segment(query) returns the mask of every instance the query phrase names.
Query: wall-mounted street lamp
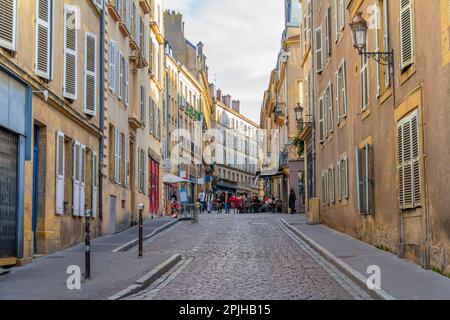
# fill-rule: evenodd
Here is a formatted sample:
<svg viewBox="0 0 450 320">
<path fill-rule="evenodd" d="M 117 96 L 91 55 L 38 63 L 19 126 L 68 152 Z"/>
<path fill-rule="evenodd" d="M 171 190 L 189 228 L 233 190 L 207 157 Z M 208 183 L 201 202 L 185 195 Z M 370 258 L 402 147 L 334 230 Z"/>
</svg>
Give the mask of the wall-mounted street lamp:
<svg viewBox="0 0 450 320">
<path fill-rule="evenodd" d="M 352 21 L 349 25 L 352 32 L 352 36 L 353 46 L 357 49 L 360 56 L 364 55 L 372 58 L 378 63 L 382 65 L 389 66 L 390 72 L 392 79 L 394 105 L 395 107 L 395 75 L 394 52 L 393 48 L 390 52 L 367 52 L 367 35 L 368 25 L 367 21 L 362 17 L 362 12 L 358 12 L 355 16 Z"/>
<path fill-rule="evenodd" d="M 297 104 L 297 107 L 295 108 L 294 109 L 297 122 L 301 121 L 302 119 L 302 113 L 303 109 L 300 104 Z"/>
</svg>

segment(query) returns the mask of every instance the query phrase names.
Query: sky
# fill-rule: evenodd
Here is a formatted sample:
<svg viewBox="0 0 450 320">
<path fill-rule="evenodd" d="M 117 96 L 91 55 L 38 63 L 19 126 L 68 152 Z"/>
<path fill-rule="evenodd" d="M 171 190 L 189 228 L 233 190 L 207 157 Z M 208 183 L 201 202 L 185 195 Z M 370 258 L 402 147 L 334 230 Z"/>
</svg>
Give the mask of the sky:
<svg viewBox="0 0 450 320">
<path fill-rule="evenodd" d="M 284 26 L 284 0 L 164 0 L 164 8 L 181 12 L 185 23 L 185 35 L 191 43 L 196 44 L 201 40 L 204 44 L 204 49 L 209 69 L 209 80 L 216 83 L 221 90 L 223 95 L 230 94 L 234 100 L 241 100 L 241 113 L 259 124 L 260 120 L 260 110 L 264 92 L 268 86 L 271 71 L 275 68 L 277 56 L 281 46 L 281 38 Z"/>
</svg>

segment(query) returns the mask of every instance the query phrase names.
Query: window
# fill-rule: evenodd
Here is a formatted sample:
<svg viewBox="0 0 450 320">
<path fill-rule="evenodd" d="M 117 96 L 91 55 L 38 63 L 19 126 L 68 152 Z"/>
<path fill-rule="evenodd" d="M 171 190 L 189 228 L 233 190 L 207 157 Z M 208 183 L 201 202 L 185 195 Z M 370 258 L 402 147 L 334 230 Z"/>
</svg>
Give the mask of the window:
<svg viewBox="0 0 450 320">
<path fill-rule="evenodd" d="M 344 199 L 347 199 L 349 195 L 348 192 L 348 158 L 345 156 L 338 161 L 337 166 L 337 170 L 336 174 L 338 179 L 337 183 L 338 189 L 338 200 L 340 201 Z"/>
<path fill-rule="evenodd" d="M 149 132 L 152 134 L 154 134 L 155 126 L 155 121 L 154 116 L 155 118 L 154 111 L 154 102 L 152 98 L 150 96 L 149 98 Z"/>
<path fill-rule="evenodd" d="M 2 9 L 0 24 L 0 46 L 9 50 L 16 51 L 17 33 L 17 0 L 0 0 L 0 6 Z"/>
<path fill-rule="evenodd" d="M 361 100 L 361 110 L 364 111 L 368 108 L 369 102 L 369 89 L 368 68 L 368 56 L 366 55 L 361 55 L 361 65 L 360 78 Z"/>
<path fill-rule="evenodd" d="M 123 83 L 124 76 L 123 78 L 124 68 L 124 57 L 122 52 L 119 52 L 118 55 L 118 88 L 117 86 L 118 92 L 118 96 L 119 100 L 122 100 L 123 96 L 123 90 L 124 92 Z"/>
<path fill-rule="evenodd" d="M 115 76 L 116 56 L 116 43 L 112 40 L 109 44 L 109 87 L 112 92 L 115 92 Z"/>
<path fill-rule="evenodd" d="M 319 136 L 320 142 L 323 142 L 325 139 L 325 121 L 324 116 L 325 112 L 324 105 L 324 99 L 325 98 L 321 97 L 319 99 Z"/>
<path fill-rule="evenodd" d="M 371 199 L 372 185 L 370 170 L 371 170 L 370 151 L 370 146 L 367 142 L 364 147 L 360 148 L 356 147 L 356 166 L 358 203 L 359 212 L 362 214 L 372 214 L 372 209 L 371 207 L 372 203 Z"/>
<path fill-rule="evenodd" d="M 77 63 L 78 55 L 78 31 L 75 24 L 78 18 L 77 15 L 77 9 L 69 5 L 65 5 L 64 10 L 64 43 L 63 78 L 63 96 L 69 99 L 75 100 L 77 97 L 77 72 L 78 68 Z"/>
<path fill-rule="evenodd" d="M 121 163 L 121 136 L 118 128 L 115 128 L 114 135 L 114 181 L 116 184 L 120 184 Z"/>
<path fill-rule="evenodd" d="M 418 111 L 416 110 L 400 121 L 397 125 L 398 157 L 397 169 L 398 175 L 399 204 L 401 209 L 410 209 L 422 206 L 421 205 L 421 184 L 420 161 L 420 140 Z"/>
<path fill-rule="evenodd" d="M 80 141 L 75 140 L 73 144 L 73 188 L 72 192 L 73 196 L 73 216 L 84 216 L 85 198 L 85 183 L 86 161 L 86 147 L 79 142 Z"/>
<path fill-rule="evenodd" d="M 125 104 L 128 108 L 129 104 L 129 71 L 130 73 L 129 67 L 129 63 L 127 59 L 125 62 L 125 91 L 124 96 L 125 94 L 124 101 L 125 99 Z"/>
<path fill-rule="evenodd" d="M 414 48 L 413 25 L 413 7 L 412 9 L 413 1 L 411 0 L 400 0 L 400 46 L 401 68 L 405 69 L 414 63 Z"/>
<path fill-rule="evenodd" d="M 146 97 L 147 97 L 146 93 L 146 89 L 145 87 L 141 85 L 140 90 L 140 115 L 141 119 L 140 119 L 144 126 L 145 128 L 146 122 Z"/>
<path fill-rule="evenodd" d="M 325 206 L 326 204 L 326 174 L 324 173 L 322 173 L 321 178 L 321 202 L 322 206 Z"/>
<path fill-rule="evenodd" d="M 334 204 L 335 202 L 335 167 L 333 166 L 331 166 L 329 170 L 329 174 L 330 196 L 330 202 Z"/>
<path fill-rule="evenodd" d="M 334 13 L 333 17 L 334 21 L 334 26 L 335 42 L 337 42 L 339 37 L 339 28 L 338 26 L 339 22 L 338 20 L 340 7 L 338 7 L 338 0 L 334 0 Z"/>
<path fill-rule="evenodd" d="M 145 152 L 143 149 L 139 149 L 139 153 L 138 170 L 139 192 L 145 194 L 146 183 L 145 179 L 146 165 L 146 159 Z"/>
<path fill-rule="evenodd" d="M 85 33 L 85 68 L 84 91 L 84 112 L 90 115 L 95 116 L 96 112 L 97 98 L 97 37 L 95 34 Z"/>
<path fill-rule="evenodd" d="M 326 54 L 327 60 L 329 60 L 331 56 L 331 42 L 332 44 L 331 37 L 331 33 L 332 35 L 331 28 L 331 7 L 328 7 L 326 13 L 325 21 L 326 23 L 325 37 L 326 49 Z"/>
<path fill-rule="evenodd" d="M 322 72 L 323 68 L 323 64 L 322 41 L 322 27 L 318 27 L 315 31 L 315 35 L 316 55 L 316 72 L 318 73 Z"/>
<path fill-rule="evenodd" d="M 326 91 L 326 95 L 327 107 L 328 116 L 327 114 L 327 128 L 329 133 L 332 133 L 334 129 L 334 117 L 333 88 L 331 80 Z"/>
<path fill-rule="evenodd" d="M 92 154 L 92 180 L 91 178 L 92 184 L 92 194 L 91 198 L 92 202 L 92 216 L 95 217 L 97 216 L 98 206 L 98 179 L 99 175 L 98 168 L 98 157 L 97 155 L 94 151 Z"/>
<path fill-rule="evenodd" d="M 347 105 L 346 82 L 346 63 L 344 60 L 336 73 L 336 103 L 337 121 L 338 125 L 340 123 L 341 119 L 347 117 Z"/>
<path fill-rule="evenodd" d="M 343 0 L 339 0 L 340 2 L 339 6 L 340 8 L 340 29 L 341 31 L 344 30 L 345 26 L 345 1 Z"/>
<path fill-rule="evenodd" d="M 60 215 L 64 214 L 64 201 L 65 167 L 65 136 L 63 132 L 57 132 L 56 139 L 56 185 L 55 206 L 55 210 L 56 214 L 60 214 Z"/>
<path fill-rule="evenodd" d="M 53 0 L 38 0 L 36 3 L 36 40 L 35 71 L 38 76 L 50 80 L 52 73 L 52 43 L 53 21 L 52 17 L 53 13 Z"/>
</svg>

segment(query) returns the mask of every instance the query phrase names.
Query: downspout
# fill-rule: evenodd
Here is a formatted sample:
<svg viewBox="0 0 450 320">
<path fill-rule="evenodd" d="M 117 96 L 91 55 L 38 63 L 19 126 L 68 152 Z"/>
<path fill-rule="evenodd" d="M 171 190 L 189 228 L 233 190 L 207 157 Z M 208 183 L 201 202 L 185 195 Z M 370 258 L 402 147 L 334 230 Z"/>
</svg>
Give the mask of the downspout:
<svg viewBox="0 0 450 320">
<path fill-rule="evenodd" d="M 311 43 L 310 47 L 311 53 L 311 90 L 312 112 L 312 185 L 313 183 L 312 190 L 312 197 L 315 198 L 316 196 L 316 147 L 315 148 L 316 141 L 315 136 L 316 132 L 315 127 L 315 58 L 314 45 L 315 41 L 314 22 L 314 1 L 311 1 Z"/>
<path fill-rule="evenodd" d="M 103 171 L 104 149 L 104 133 L 105 125 L 104 121 L 105 99 L 105 1 L 102 1 L 101 25 L 100 40 L 100 60 L 101 62 L 100 69 L 100 130 L 101 132 L 99 152 L 99 161 L 98 168 L 99 172 L 98 187 L 99 197 L 98 195 L 99 203 L 99 209 L 100 229 L 101 231 L 101 224 L 103 220 Z"/>
<path fill-rule="evenodd" d="M 168 42 L 166 40 L 165 44 L 164 57 L 164 62 L 166 73 L 166 111 L 166 144 L 165 153 L 164 155 L 165 159 L 169 159 L 170 136 L 170 104 L 169 83 L 170 82 L 167 61 L 167 55 L 169 51 L 170 50 L 166 47 L 168 46 Z M 171 195 L 169 193 L 169 186 L 165 186 L 166 195 L 166 199 L 169 199 Z"/>
</svg>

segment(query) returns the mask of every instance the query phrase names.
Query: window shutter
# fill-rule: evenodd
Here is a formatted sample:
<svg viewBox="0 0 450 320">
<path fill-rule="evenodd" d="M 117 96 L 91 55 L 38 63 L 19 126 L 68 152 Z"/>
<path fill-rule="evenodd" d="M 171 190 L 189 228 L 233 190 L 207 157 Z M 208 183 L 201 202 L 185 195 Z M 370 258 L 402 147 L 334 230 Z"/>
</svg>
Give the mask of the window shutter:
<svg viewBox="0 0 450 320">
<path fill-rule="evenodd" d="M 37 75 L 41 77 L 46 79 L 50 79 L 51 75 L 50 56 L 51 58 L 51 39 L 52 5 L 52 0 L 36 0 L 36 40 L 35 71 Z"/>
<path fill-rule="evenodd" d="M 326 56 L 328 60 L 331 56 L 331 49 L 332 51 L 331 45 L 332 41 L 331 40 L 332 35 L 331 28 L 331 7 L 329 7 L 327 8 L 326 17 L 326 27 L 325 34 L 326 40 L 325 38 L 326 48 Z"/>
<path fill-rule="evenodd" d="M 343 106 L 343 110 L 342 117 L 346 117 L 347 113 L 347 101 L 346 82 L 346 62 L 344 61 L 342 65 L 342 92 Z"/>
<path fill-rule="evenodd" d="M 141 121 L 143 122 L 144 128 L 146 125 L 146 99 L 147 95 L 146 92 L 146 88 L 143 86 L 141 86 L 141 95 L 140 99 L 141 107 Z"/>
<path fill-rule="evenodd" d="M 126 137 L 125 140 L 125 153 L 124 157 L 125 165 L 125 187 L 128 187 L 129 185 L 129 147 L 129 138 Z"/>
<path fill-rule="evenodd" d="M 99 174 L 98 169 L 98 159 L 97 154 L 93 151 L 92 158 L 92 205 L 91 203 L 92 209 L 92 216 L 95 218 L 97 216 L 98 206 L 98 192 L 97 194 L 98 186 L 98 178 Z"/>
<path fill-rule="evenodd" d="M 79 211 L 80 209 L 79 215 L 84 217 L 85 213 L 85 188 L 86 168 L 86 146 L 82 145 L 80 147 L 80 155 L 79 159 L 80 163 L 80 202 Z"/>
<path fill-rule="evenodd" d="M 322 188 L 321 197 L 322 206 L 325 206 L 325 175 L 326 174 L 322 173 L 321 178 L 321 184 Z"/>
<path fill-rule="evenodd" d="M 403 69 L 413 64 L 414 60 L 414 49 L 413 26 L 412 0 L 400 0 L 400 44 L 401 68 Z"/>
<path fill-rule="evenodd" d="M 121 52 L 119 52 L 118 57 L 118 85 L 117 83 L 118 97 L 120 101 L 123 97 L 123 53 Z"/>
<path fill-rule="evenodd" d="M 117 128 L 115 128 L 114 137 L 114 181 L 115 183 L 119 183 L 120 164 L 119 160 L 120 144 L 120 136 L 119 129 Z"/>
<path fill-rule="evenodd" d="M 338 40 L 339 31 L 338 26 L 338 10 L 339 12 L 338 4 L 338 0 L 334 0 L 334 20 L 335 38 L 336 43 Z"/>
<path fill-rule="evenodd" d="M 405 207 L 404 196 L 405 189 L 404 188 L 404 173 L 403 152 L 404 152 L 403 147 L 403 122 L 400 122 L 397 126 L 397 162 L 398 160 L 397 167 L 398 180 L 399 206 L 402 209 L 406 208 Z"/>
<path fill-rule="evenodd" d="M 154 105 L 153 101 L 151 97 L 149 97 L 149 132 L 152 134 L 154 134 L 154 125 L 155 121 L 154 116 Z"/>
<path fill-rule="evenodd" d="M 323 94 L 324 99 L 323 102 L 324 126 L 324 135 L 326 139 L 328 136 L 328 121 L 329 103 L 328 90 L 327 88 Z"/>
<path fill-rule="evenodd" d="M 116 45 L 114 41 L 111 41 L 109 45 L 109 87 L 112 92 L 115 92 L 115 77 L 116 53 Z"/>
<path fill-rule="evenodd" d="M 340 26 L 341 32 L 345 27 L 345 5 L 344 0 L 340 0 Z"/>
<path fill-rule="evenodd" d="M 361 55 L 361 80 L 360 78 L 361 84 L 361 110 L 363 111 L 367 109 L 369 102 L 369 98 L 368 67 L 368 56 L 366 55 Z"/>
<path fill-rule="evenodd" d="M 364 177 L 363 168 L 363 162 L 362 149 L 361 149 L 357 147 L 356 150 L 356 169 L 357 185 L 358 205 L 359 213 L 364 213 L 364 206 L 365 202 L 364 197 L 365 194 L 364 189 L 364 182 L 363 175 Z"/>
<path fill-rule="evenodd" d="M 17 0 L 0 0 L 1 15 L 0 24 L 0 47 L 3 47 L 9 50 L 16 51 L 17 33 Z"/>
<path fill-rule="evenodd" d="M 128 108 L 129 104 L 129 71 L 130 73 L 129 67 L 129 63 L 130 62 L 126 61 L 125 68 L 125 104 Z"/>
<path fill-rule="evenodd" d="M 324 128 L 324 104 L 323 97 L 320 97 L 319 100 L 319 136 L 320 142 L 323 142 L 325 137 Z"/>
<path fill-rule="evenodd" d="M 344 195 L 347 200 L 349 197 L 349 185 L 348 180 L 349 182 L 348 164 L 348 158 L 345 158 L 344 161 Z"/>
<path fill-rule="evenodd" d="M 80 143 L 76 140 L 73 145 L 73 191 L 72 189 L 73 197 L 73 215 L 76 216 L 80 216 L 80 152 Z"/>
<path fill-rule="evenodd" d="M 56 214 L 60 214 L 60 215 L 64 214 L 64 197 L 65 163 L 65 136 L 63 132 L 57 132 L 56 143 L 56 181 L 55 210 Z"/>
<path fill-rule="evenodd" d="M 94 116 L 96 115 L 97 97 L 97 36 L 93 34 L 86 33 L 85 38 L 85 66 L 84 107 L 84 113 Z"/>
<path fill-rule="evenodd" d="M 334 130 L 334 110 L 333 101 L 334 103 L 333 96 L 333 86 L 331 81 L 330 80 L 328 88 L 328 92 L 329 100 L 328 98 L 329 108 L 329 117 L 328 122 L 329 120 L 329 126 L 328 130 L 331 132 L 335 131 Z"/>
<path fill-rule="evenodd" d="M 371 178 L 370 174 L 371 170 L 370 153 L 370 146 L 367 142 L 366 145 L 364 149 L 365 173 L 365 213 L 369 215 L 372 211 L 371 210 L 372 205 L 371 202 Z"/>
<path fill-rule="evenodd" d="M 158 127 L 157 125 L 158 133 L 158 138 L 161 139 L 161 111 L 158 107 Z"/>
<path fill-rule="evenodd" d="M 411 142 L 412 148 L 412 162 L 413 184 L 413 188 L 414 196 L 413 200 L 415 208 L 421 206 L 421 184 L 420 161 L 420 145 L 419 124 L 418 113 L 417 111 L 412 114 L 411 123 L 411 128 L 412 132 L 411 134 L 412 144 Z"/>
<path fill-rule="evenodd" d="M 337 181 L 338 191 L 337 189 L 338 200 L 341 201 L 342 199 L 342 192 L 343 194 L 342 185 L 342 170 L 341 166 L 342 160 L 339 160 L 337 163 Z"/>
<path fill-rule="evenodd" d="M 77 9 L 65 4 L 64 15 L 64 51 L 63 84 L 63 93 L 64 97 L 74 100 L 77 98 L 77 77 L 78 63 L 77 59 L 78 47 L 78 32 L 76 26 L 78 18 L 77 15 Z"/>
<path fill-rule="evenodd" d="M 340 88 L 340 75 L 341 69 L 337 69 L 339 70 L 335 73 L 336 85 L 335 84 L 336 89 L 336 104 L 337 120 L 337 124 L 339 125 L 341 117 L 341 113 L 340 96 L 341 93 Z"/>
<path fill-rule="evenodd" d="M 335 168 L 333 165 L 330 170 L 331 178 L 331 202 L 334 203 L 335 203 L 335 198 L 336 200 L 335 193 L 335 177 L 336 171 L 335 173 Z"/>
<path fill-rule="evenodd" d="M 323 65 L 322 67 L 323 61 L 323 55 L 322 50 L 323 52 L 322 45 L 322 28 L 320 27 L 315 30 L 316 55 L 316 72 L 318 73 L 322 72 L 322 71 Z"/>
</svg>

